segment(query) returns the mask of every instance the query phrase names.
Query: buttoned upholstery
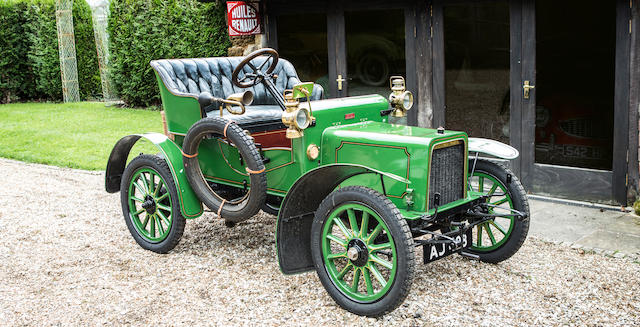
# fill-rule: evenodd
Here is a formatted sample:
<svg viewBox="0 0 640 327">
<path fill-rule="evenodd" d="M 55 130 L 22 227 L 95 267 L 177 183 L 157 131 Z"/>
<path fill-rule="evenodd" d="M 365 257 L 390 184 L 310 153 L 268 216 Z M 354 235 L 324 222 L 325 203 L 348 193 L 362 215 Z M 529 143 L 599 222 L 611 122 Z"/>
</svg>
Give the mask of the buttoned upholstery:
<svg viewBox="0 0 640 327">
<path fill-rule="evenodd" d="M 252 106 L 248 106 L 245 115 L 232 115 L 225 111 L 224 116 L 235 121 L 240 124 L 245 124 L 270 120 L 280 120 L 282 111 L 273 97 L 261 83 L 249 88 L 240 88 L 234 85 L 231 80 L 233 71 L 244 58 L 240 57 L 216 57 L 214 58 L 177 59 L 164 59 L 151 61 L 151 65 L 156 71 L 167 88 L 172 93 L 178 95 L 184 95 L 197 97 L 201 92 L 208 92 L 217 98 L 227 98 L 230 94 L 251 90 L 254 94 L 254 100 Z M 280 94 L 286 89 L 291 89 L 295 84 L 300 83 L 296 70 L 291 63 L 284 59 L 280 59 L 273 73 L 278 75 L 274 82 Z M 324 89 L 316 83 L 311 100 L 319 100 L 323 98 Z M 250 61 L 256 68 L 265 61 L 263 56 Z M 219 111 L 206 112 L 207 116 L 219 115 Z M 252 72 L 248 65 L 244 67 L 244 72 Z M 240 73 L 239 78 L 245 76 Z"/>
</svg>

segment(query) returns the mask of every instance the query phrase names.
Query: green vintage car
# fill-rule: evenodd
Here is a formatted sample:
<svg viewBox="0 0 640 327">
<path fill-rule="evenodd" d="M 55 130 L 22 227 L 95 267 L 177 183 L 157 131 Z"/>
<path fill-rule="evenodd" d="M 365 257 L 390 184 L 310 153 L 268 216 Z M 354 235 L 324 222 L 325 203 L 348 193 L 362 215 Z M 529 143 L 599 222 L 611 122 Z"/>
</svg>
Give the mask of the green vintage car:
<svg viewBox="0 0 640 327">
<path fill-rule="evenodd" d="M 106 170 L 106 191 L 120 192 L 124 219 L 133 237 L 142 248 L 164 254 L 177 246 L 187 221 L 203 214 L 204 204 L 230 227 L 253 216 L 261 210 L 277 216 L 276 245 L 279 264 L 284 275 L 315 270 L 328 293 L 344 309 L 360 315 L 379 316 L 389 312 L 402 303 L 408 294 L 414 272 L 416 252 L 422 248 L 423 263 L 428 263 L 454 253 L 494 264 L 510 257 L 522 246 L 528 232 L 529 208 L 524 189 L 516 176 L 502 165 L 478 156 L 514 159 L 519 153 L 509 146 L 490 140 L 469 138 L 464 132 L 422 128 L 397 124 L 412 106 L 413 96 L 405 87 L 403 77 L 391 77 L 391 96 L 371 95 L 323 100 L 322 86 L 300 82 L 292 65 L 271 49 L 261 49 L 245 57 L 158 60 L 151 62 L 156 74 L 166 117 L 165 135 L 153 133 L 125 136 L 117 143 L 111 153 Z M 131 147 L 143 137 L 156 145 L 159 153 L 155 155 L 141 154 L 126 164 Z"/>
</svg>

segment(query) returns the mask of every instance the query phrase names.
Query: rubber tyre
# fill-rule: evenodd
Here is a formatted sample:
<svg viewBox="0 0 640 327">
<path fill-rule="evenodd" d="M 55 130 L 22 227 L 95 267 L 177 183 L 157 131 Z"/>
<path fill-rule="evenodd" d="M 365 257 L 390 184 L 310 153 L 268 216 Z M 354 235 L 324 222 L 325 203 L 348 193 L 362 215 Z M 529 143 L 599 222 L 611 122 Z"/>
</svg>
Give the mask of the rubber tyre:
<svg viewBox="0 0 640 327">
<path fill-rule="evenodd" d="M 239 222 L 250 218 L 259 212 L 265 202 L 267 189 L 266 172 L 256 174 L 250 174 L 250 190 L 247 197 L 242 201 L 236 204 L 225 202 L 220 214 L 226 221 Z M 209 186 L 202 173 L 197 156 L 190 158 L 183 156 L 184 167 L 189 183 L 197 196 L 208 208 L 217 213 L 223 200 Z M 206 137 L 212 134 L 223 135 L 229 120 L 219 117 L 212 117 L 202 119 L 194 124 L 189 130 L 183 142 L 183 151 L 187 154 L 193 154 L 197 153 L 201 141 Z M 264 170 L 264 165 L 258 150 L 253 141 L 238 125 L 232 122 L 227 126 L 226 137 L 235 145 L 247 167 L 254 171 Z"/>
<path fill-rule="evenodd" d="M 478 159 L 474 172 L 481 172 L 493 177 L 505 186 L 511 199 L 514 209 L 526 214 L 527 218 L 523 219 L 514 218 L 514 226 L 506 242 L 496 249 L 489 252 L 483 251 L 475 251 L 471 248 L 465 251 L 478 255 L 481 261 L 489 263 L 498 263 L 507 259 L 514 255 L 520 248 L 526 239 L 528 233 L 530 220 L 530 210 L 525 190 L 521 183 L 512 171 L 501 164 L 482 159 Z M 469 159 L 469 170 L 470 174 L 473 166 L 473 159 Z M 507 181 L 509 174 L 511 176 L 509 184 Z"/>
<path fill-rule="evenodd" d="M 380 193 L 372 189 L 360 186 L 348 186 L 333 192 L 323 200 L 315 214 L 311 232 L 311 250 L 315 268 L 319 278 L 324 287 L 337 304 L 346 310 L 355 314 L 372 317 L 378 317 L 392 311 L 403 303 L 409 292 L 413 279 L 415 264 L 414 242 L 409 227 L 397 208 L 390 200 Z M 334 210 L 345 203 L 355 203 L 364 205 L 375 212 L 382 219 L 389 230 L 394 242 L 397 254 L 397 270 L 391 286 L 383 296 L 374 302 L 364 303 L 355 301 L 348 297 L 334 284 L 327 271 L 324 263 L 322 251 L 322 230 L 329 214 Z"/>
<path fill-rule="evenodd" d="M 134 239 L 142 248 L 158 253 L 166 253 L 173 249 L 179 242 L 183 234 L 185 226 L 185 218 L 181 215 L 178 193 L 169 167 L 167 163 L 162 157 L 142 154 L 133 159 L 124 170 L 121 182 L 121 203 L 125 222 L 130 232 Z M 170 194 L 172 200 L 171 204 L 172 220 L 170 230 L 166 238 L 159 242 L 150 242 L 140 235 L 133 223 L 130 215 L 128 198 L 129 192 L 129 185 L 134 174 L 142 168 L 148 168 L 155 171 L 162 178 L 166 188 Z"/>
</svg>

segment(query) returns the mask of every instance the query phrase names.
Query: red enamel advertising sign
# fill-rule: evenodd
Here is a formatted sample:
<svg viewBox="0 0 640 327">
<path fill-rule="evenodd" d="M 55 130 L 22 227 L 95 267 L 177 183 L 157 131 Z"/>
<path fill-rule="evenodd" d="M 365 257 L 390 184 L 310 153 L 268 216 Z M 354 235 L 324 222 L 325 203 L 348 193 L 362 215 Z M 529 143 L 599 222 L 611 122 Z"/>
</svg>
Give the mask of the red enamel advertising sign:
<svg viewBox="0 0 640 327">
<path fill-rule="evenodd" d="M 234 1 L 227 1 L 228 25 L 228 31 L 230 36 L 244 35 L 261 34 L 260 24 L 259 5 L 257 2 Z"/>
</svg>

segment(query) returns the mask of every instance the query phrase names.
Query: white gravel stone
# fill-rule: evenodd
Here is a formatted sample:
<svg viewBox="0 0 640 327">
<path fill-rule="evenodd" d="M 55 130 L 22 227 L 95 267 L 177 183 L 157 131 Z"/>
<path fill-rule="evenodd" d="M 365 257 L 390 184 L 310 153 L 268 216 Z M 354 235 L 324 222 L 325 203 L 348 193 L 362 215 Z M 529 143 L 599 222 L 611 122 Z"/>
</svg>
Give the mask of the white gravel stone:
<svg viewBox="0 0 640 327">
<path fill-rule="evenodd" d="M 580 254 L 570 248 L 530 238 L 513 258 L 495 266 L 452 256 L 428 265 L 418 264 L 411 292 L 403 305 L 385 317 L 375 319 L 356 316 L 338 307 L 324 290 L 314 272 L 286 277 L 280 271 L 276 260 L 274 234 L 276 217 L 262 214 L 228 229 L 212 213 L 188 222 L 182 241 L 170 254 L 160 255 L 141 249 L 132 239 L 123 221 L 118 194 L 106 194 L 103 173 L 49 167 L 0 159 L 0 325 L 16 326 L 69 325 L 172 325 L 349 326 L 435 326 L 628 325 L 637 325 L 640 320 L 640 264 L 626 259 L 616 259 L 588 253 Z"/>
</svg>

